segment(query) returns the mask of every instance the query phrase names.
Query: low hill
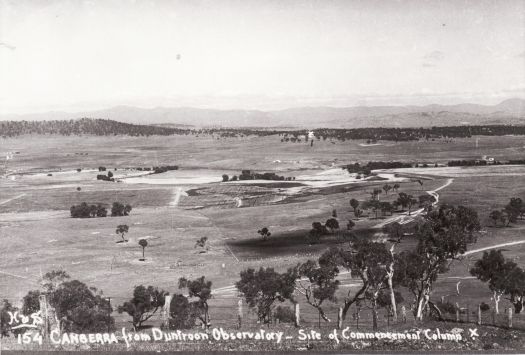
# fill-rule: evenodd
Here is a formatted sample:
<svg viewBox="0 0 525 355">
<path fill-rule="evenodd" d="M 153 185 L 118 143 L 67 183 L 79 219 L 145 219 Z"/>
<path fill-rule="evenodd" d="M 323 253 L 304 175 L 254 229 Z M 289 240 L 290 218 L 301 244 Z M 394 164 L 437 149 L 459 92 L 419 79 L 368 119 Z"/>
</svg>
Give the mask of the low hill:
<svg viewBox="0 0 525 355">
<path fill-rule="evenodd" d="M 303 107 L 274 111 L 246 110 L 221 110 L 180 107 L 160 107 L 149 109 L 127 106 L 119 106 L 103 110 L 75 113 L 55 112 L 21 115 L 0 115 L 0 120 L 59 120 L 86 117 L 106 118 L 123 122 L 139 124 L 159 124 L 188 125 L 200 127 L 294 127 L 298 128 L 317 127 L 340 128 L 391 127 L 423 127 L 440 126 L 502 124 L 525 124 L 525 100 L 516 98 L 504 101 L 497 105 L 460 104 L 456 105 L 398 106 L 319 107 Z"/>
<path fill-rule="evenodd" d="M 100 136 L 115 135 L 145 136 L 154 135 L 186 134 L 187 130 L 176 128 L 147 125 L 137 125 L 109 120 L 99 119 L 84 118 L 76 120 L 62 120 L 40 121 L 0 121 L 0 136 L 5 137 L 10 137 L 27 134 L 56 135 L 96 135 Z"/>
</svg>

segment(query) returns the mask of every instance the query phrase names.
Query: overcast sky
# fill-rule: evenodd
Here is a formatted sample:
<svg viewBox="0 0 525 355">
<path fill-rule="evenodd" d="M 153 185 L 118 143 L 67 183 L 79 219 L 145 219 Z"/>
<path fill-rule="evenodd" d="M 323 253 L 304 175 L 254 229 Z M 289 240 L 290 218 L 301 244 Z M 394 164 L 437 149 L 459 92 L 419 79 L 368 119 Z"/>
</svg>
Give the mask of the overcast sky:
<svg viewBox="0 0 525 355">
<path fill-rule="evenodd" d="M 0 0 L 0 108 L 3 113 L 19 113 L 56 110 L 70 111 L 103 108 L 119 105 L 133 105 L 143 107 L 168 106 L 275 109 L 299 106 L 335 106 L 474 102 L 492 104 L 511 97 L 525 97 L 525 0 L 377 1 L 270 1 L 224 0 L 196 1 L 64 0 L 48 1 Z"/>
</svg>

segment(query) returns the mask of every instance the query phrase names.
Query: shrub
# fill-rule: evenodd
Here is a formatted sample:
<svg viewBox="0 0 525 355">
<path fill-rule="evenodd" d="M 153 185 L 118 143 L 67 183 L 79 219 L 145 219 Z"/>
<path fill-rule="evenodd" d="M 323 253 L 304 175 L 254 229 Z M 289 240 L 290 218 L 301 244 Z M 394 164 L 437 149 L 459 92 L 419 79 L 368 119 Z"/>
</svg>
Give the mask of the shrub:
<svg viewBox="0 0 525 355">
<path fill-rule="evenodd" d="M 79 205 L 73 205 L 70 210 L 71 217 L 76 218 L 81 218 L 102 217 L 107 217 L 107 209 L 100 204 L 96 205 L 89 205 L 85 202 L 83 202 Z"/>
<path fill-rule="evenodd" d="M 482 312 L 486 312 L 486 311 L 490 310 L 490 306 L 484 302 L 483 302 L 480 304 L 480 308 Z"/>
<path fill-rule="evenodd" d="M 6 298 L 0 304 L 0 338 L 9 336 L 10 331 L 14 334 L 13 330 L 11 328 L 11 318 L 8 312 L 15 313 L 18 309 L 11 304 Z"/>
<path fill-rule="evenodd" d="M 170 304 L 170 310 L 169 329 L 188 329 L 194 326 L 196 322 L 197 317 L 186 296 L 179 294 L 174 294 Z"/>
<path fill-rule="evenodd" d="M 441 303 L 443 302 L 438 302 L 436 305 L 443 313 L 454 314 L 456 313 L 456 306 L 450 302 L 446 301 L 448 302 Z"/>
<path fill-rule="evenodd" d="M 119 202 L 114 202 L 112 206 L 111 212 L 111 216 L 113 217 L 118 216 L 128 216 L 132 209 L 131 205 L 127 204 L 125 205 Z"/>
<path fill-rule="evenodd" d="M 274 318 L 279 320 L 279 322 L 284 323 L 292 323 L 295 321 L 295 317 L 294 313 L 292 309 L 288 307 L 283 307 L 279 306 L 275 309 L 274 314 Z"/>
</svg>

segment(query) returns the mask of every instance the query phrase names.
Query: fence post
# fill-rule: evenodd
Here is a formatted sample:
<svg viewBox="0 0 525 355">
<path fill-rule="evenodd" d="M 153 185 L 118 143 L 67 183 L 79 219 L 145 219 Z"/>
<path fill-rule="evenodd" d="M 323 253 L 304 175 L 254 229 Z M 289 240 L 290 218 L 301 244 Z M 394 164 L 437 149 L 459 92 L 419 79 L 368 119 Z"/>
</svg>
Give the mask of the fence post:
<svg viewBox="0 0 525 355">
<path fill-rule="evenodd" d="M 242 307 L 243 303 L 242 299 L 240 298 L 238 301 L 238 325 L 239 329 L 240 329 L 242 325 L 243 311 Z"/>
<path fill-rule="evenodd" d="M 496 313 L 494 309 L 492 312 L 492 322 L 495 327 L 496 325 Z"/>
<path fill-rule="evenodd" d="M 44 294 L 40 294 L 39 297 L 39 304 L 41 312 L 41 316 L 43 320 L 43 334 L 42 334 L 44 339 L 48 339 L 49 331 L 49 324 L 48 311 L 46 295 Z"/>
<path fill-rule="evenodd" d="M 340 307 L 338 309 L 338 329 L 342 329 L 343 323 L 343 309 L 344 308 Z"/>
<path fill-rule="evenodd" d="M 295 322 L 295 327 L 299 327 L 300 325 L 300 307 L 298 303 L 296 303 L 294 304 Z"/>
<path fill-rule="evenodd" d="M 458 322 L 459 324 L 460 320 L 460 308 L 457 302 L 456 304 L 456 322 Z"/>
<path fill-rule="evenodd" d="M 163 306 L 161 315 L 162 319 L 162 325 L 168 328 L 169 326 L 169 314 L 171 301 L 172 299 L 172 295 L 166 295 L 165 297 L 165 301 L 164 306 Z"/>
<path fill-rule="evenodd" d="M 467 315 L 467 323 L 470 323 L 470 311 L 469 304 L 467 304 L 467 309 L 466 307 Z"/>
<path fill-rule="evenodd" d="M 509 307 L 507 311 L 508 311 L 508 327 L 511 328 L 512 328 L 512 323 L 513 311 L 511 307 Z"/>
<path fill-rule="evenodd" d="M 406 307 L 403 305 L 401 309 L 402 317 L 404 323 L 406 323 L 407 319 L 406 312 Z"/>
<path fill-rule="evenodd" d="M 478 317 L 477 324 L 480 325 L 482 324 L 482 317 L 481 304 L 479 304 L 478 307 Z"/>
</svg>

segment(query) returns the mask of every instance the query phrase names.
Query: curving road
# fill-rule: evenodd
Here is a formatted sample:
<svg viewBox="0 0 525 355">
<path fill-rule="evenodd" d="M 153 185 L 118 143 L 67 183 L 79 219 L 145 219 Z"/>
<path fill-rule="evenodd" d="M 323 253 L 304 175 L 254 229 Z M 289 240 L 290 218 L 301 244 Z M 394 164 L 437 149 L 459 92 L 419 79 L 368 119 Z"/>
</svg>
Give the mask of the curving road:
<svg viewBox="0 0 525 355">
<path fill-rule="evenodd" d="M 388 224 L 395 222 L 402 224 L 406 224 L 413 221 L 415 217 L 422 213 L 425 210 L 422 208 L 414 211 L 413 210 L 409 216 L 407 211 L 401 215 L 389 218 L 373 226 L 373 228 L 381 228 Z M 437 192 L 445 188 L 451 184 L 455 179 L 449 178 L 445 184 L 433 190 L 427 191 L 425 192 L 427 193 L 435 198 L 434 206 L 439 202 L 439 195 Z"/>
<path fill-rule="evenodd" d="M 464 253 L 463 256 L 464 256 L 480 252 L 484 251 L 498 248 L 508 246 L 520 244 L 524 244 L 525 242 L 525 240 L 521 240 L 523 241 L 517 241 L 504 243 L 482 248 L 471 250 Z"/>
</svg>

